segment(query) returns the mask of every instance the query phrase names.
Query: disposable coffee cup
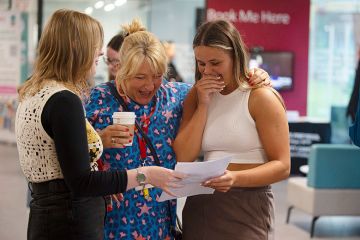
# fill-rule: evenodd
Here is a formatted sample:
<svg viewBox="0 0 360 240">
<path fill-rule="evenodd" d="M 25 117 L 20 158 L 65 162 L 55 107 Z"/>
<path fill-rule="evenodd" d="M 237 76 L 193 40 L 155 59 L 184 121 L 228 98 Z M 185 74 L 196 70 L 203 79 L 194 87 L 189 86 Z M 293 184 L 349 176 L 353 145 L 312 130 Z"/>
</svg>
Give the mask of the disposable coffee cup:
<svg viewBox="0 0 360 240">
<path fill-rule="evenodd" d="M 133 139 L 134 133 L 135 122 L 136 116 L 134 112 L 114 112 L 112 116 L 113 120 L 113 124 L 117 124 L 127 126 L 129 129 L 129 131 L 132 135 L 131 142 L 123 145 L 128 146 L 132 146 Z M 130 141 L 130 138 L 129 139 Z"/>
</svg>

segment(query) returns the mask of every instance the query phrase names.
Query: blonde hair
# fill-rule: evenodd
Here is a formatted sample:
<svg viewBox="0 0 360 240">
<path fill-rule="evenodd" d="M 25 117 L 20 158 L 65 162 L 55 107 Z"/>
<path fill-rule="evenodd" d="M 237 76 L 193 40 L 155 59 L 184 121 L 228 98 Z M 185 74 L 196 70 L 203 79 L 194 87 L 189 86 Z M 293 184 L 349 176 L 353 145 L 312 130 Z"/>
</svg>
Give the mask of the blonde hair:
<svg viewBox="0 0 360 240">
<path fill-rule="evenodd" d="M 33 75 L 19 89 L 19 95 L 20 101 L 26 96 L 31 96 L 37 93 L 44 85 L 47 80 L 54 80 L 61 83 L 78 94 L 87 88 L 87 82 L 94 60 L 96 52 L 100 50 L 103 44 L 103 30 L 100 23 L 88 15 L 75 11 L 64 9 L 55 11 L 46 25 L 42 33 L 37 50 L 38 55 L 35 64 Z"/>
<path fill-rule="evenodd" d="M 146 29 L 138 19 L 134 19 L 130 24 L 122 26 L 123 30 L 125 33 L 125 38 L 119 52 L 120 56 L 120 68 L 117 73 L 116 80 L 117 85 L 119 84 L 126 95 L 125 81 L 136 75 L 136 73 L 139 69 L 144 60 L 147 60 L 152 70 L 156 74 L 160 74 L 164 75 L 167 71 L 167 58 L 164 47 L 158 38 L 153 34 L 147 31 Z"/>
</svg>

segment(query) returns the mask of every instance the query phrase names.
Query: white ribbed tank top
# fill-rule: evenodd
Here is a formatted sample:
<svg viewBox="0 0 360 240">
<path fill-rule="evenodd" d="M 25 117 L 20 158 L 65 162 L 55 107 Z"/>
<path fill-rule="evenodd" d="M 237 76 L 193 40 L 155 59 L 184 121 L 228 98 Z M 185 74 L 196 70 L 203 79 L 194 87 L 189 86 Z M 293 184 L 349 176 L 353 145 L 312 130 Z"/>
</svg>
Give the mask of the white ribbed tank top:
<svg viewBox="0 0 360 240">
<path fill-rule="evenodd" d="M 223 95 L 219 93 L 215 93 L 211 100 L 209 107 L 206 124 L 203 135 L 202 144 L 202 148 L 204 155 L 205 161 L 217 159 L 228 156 L 232 157 L 231 163 L 240 163 L 247 164 L 268 162 L 258 134 L 255 123 L 249 112 L 248 106 L 248 102 L 251 90 L 243 90 L 238 89 L 227 95 Z"/>
</svg>

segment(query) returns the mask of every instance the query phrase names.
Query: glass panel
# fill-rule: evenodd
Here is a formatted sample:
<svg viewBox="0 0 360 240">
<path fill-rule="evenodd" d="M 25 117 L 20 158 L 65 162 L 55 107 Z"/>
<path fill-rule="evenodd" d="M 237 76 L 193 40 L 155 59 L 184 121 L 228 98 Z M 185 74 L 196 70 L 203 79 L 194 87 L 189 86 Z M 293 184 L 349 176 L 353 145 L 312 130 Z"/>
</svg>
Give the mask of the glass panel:
<svg viewBox="0 0 360 240">
<path fill-rule="evenodd" d="M 310 44 L 308 94 L 308 116 L 314 118 L 319 118 L 325 120 L 330 120 L 331 106 L 346 106 L 349 100 L 353 85 L 356 65 L 357 55 L 354 32 L 354 14 L 359 11 L 359 1 L 347 0 L 338 1 L 332 0 L 313 0 L 311 9 L 310 30 Z"/>
</svg>

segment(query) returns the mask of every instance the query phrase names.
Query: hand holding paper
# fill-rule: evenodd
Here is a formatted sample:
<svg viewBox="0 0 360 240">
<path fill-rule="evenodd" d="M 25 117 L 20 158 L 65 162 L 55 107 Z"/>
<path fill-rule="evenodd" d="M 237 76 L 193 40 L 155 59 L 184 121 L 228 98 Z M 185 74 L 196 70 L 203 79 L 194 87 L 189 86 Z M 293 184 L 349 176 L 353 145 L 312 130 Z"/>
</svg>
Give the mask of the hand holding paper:
<svg viewBox="0 0 360 240">
<path fill-rule="evenodd" d="M 230 190 L 234 183 L 235 177 L 233 171 L 225 170 L 225 173 L 222 175 L 211 179 L 204 182 L 203 185 L 203 186 L 212 188 L 216 191 L 222 192 L 226 192 Z"/>
<path fill-rule="evenodd" d="M 200 185 L 207 180 L 215 177 L 223 175 L 231 159 L 230 157 L 220 159 L 203 162 L 184 162 L 178 163 L 175 167 L 175 171 L 183 173 L 188 176 L 179 182 L 184 187 L 176 188 L 171 188 L 170 191 L 179 197 L 191 196 L 201 194 L 212 194 L 214 191 L 214 189 Z M 158 201 L 163 201 L 176 198 L 164 192 L 163 192 Z"/>
</svg>

